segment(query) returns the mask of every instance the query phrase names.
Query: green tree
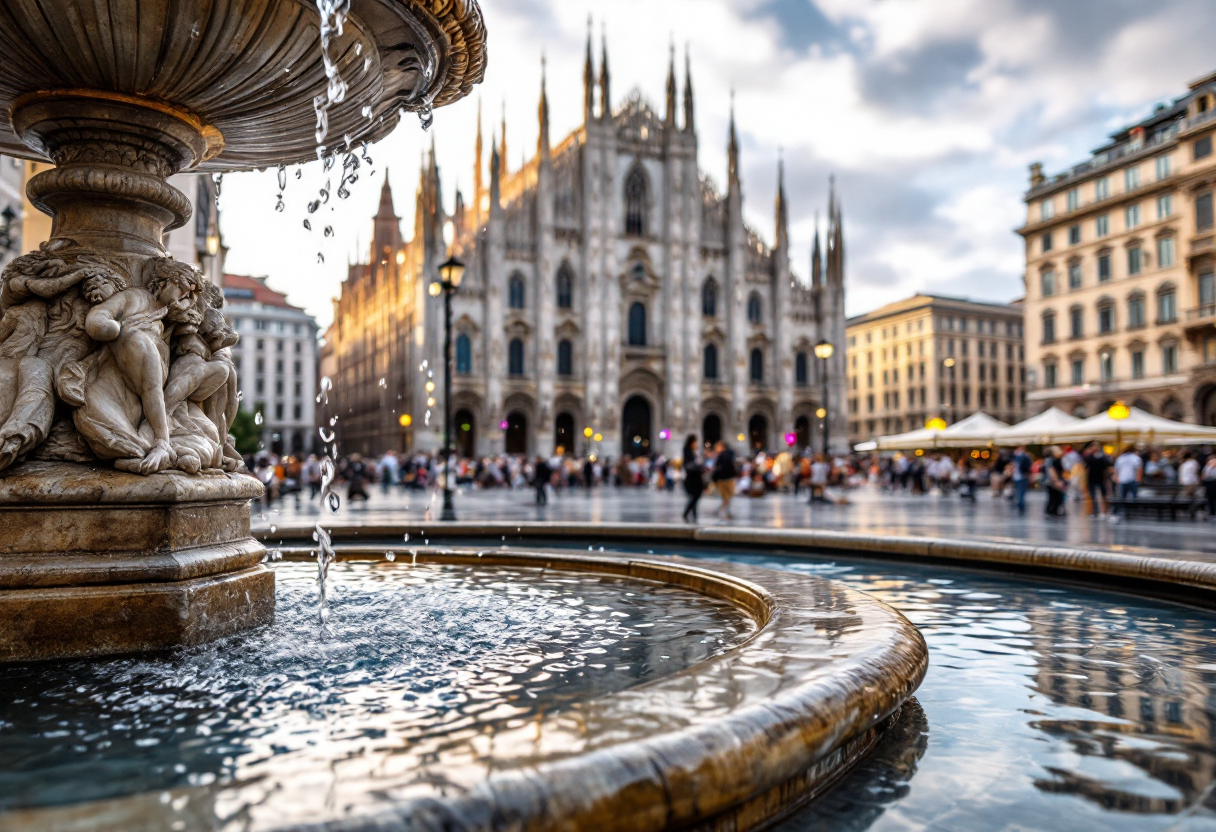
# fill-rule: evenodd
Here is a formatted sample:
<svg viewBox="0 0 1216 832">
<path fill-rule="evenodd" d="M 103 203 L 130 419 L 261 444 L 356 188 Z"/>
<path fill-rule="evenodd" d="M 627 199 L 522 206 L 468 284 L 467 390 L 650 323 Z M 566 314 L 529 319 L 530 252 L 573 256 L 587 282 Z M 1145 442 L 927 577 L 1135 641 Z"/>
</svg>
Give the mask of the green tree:
<svg viewBox="0 0 1216 832">
<path fill-rule="evenodd" d="M 229 430 L 235 442 L 236 450 L 243 455 L 251 455 L 258 452 L 261 441 L 262 431 L 254 413 L 241 408 L 238 412 Z M 261 414 L 264 406 L 261 402 L 255 404 L 255 412 Z"/>
</svg>

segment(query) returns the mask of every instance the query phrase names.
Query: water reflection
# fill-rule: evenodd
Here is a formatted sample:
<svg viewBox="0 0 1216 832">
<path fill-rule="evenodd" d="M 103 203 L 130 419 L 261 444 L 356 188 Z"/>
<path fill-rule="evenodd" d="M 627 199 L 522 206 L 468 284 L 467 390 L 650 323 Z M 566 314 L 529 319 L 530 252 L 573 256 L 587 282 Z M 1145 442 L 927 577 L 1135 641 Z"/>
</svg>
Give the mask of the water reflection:
<svg viewBox="0 0 1216 832">
<path fill-rule="evenodd" d="M 162 789 L 171 808 L 218 819 L 199 826 L 220 828 L 276 795 L 275 801 L 302 804 L 343 782 L 359 783 L 382 776 L 443 777 L 458 764 L 493 765 L 495 733 L 517 729 L 573 702 L 621 690 L 719 654 L 755 629 L 750 619 L 729 604 L 673 587 L 590 575 L 523 569 L 481 569 L 383 564 L 337 564 L 333 569 L 331 636 L 318 635 L 314 573 L 306 563 L 278 565 L 278 611 L 274 625 L 221 642 L 157 657 L 6 667 L 0 686 L 0 811 L 111 798 Z"/>
<path fill-rule="evenodd" d="M 832 577 L 897 607 L 922 630 L 930 649 L 930 670 L 918 694 L 933 737 L 904 793 L 891 793 L 886 776 L 849 778 L 823 803 L 781 828 L 786 832 L 809 829 L 939 830 L 1154 830 L 1216 827 L 1212 795 L 1216 781 L 1216 614 L 1120 595 L 948 569 L 835 558 L 761 558 L 722 553 L 713 557 Z M 842 823 L 832 807 L 861 806 L 859 817 Z M 882 811 L 873 811 L 875 794 L 889 794 Z"/>
</svg>

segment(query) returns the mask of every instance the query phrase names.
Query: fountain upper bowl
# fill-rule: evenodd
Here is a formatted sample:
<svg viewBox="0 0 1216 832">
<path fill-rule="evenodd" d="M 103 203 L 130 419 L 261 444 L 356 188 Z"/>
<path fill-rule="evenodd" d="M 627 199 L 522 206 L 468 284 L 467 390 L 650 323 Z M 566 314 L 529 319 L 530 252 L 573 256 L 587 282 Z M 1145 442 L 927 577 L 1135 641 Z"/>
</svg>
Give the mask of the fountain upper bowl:
<svg viewBox="0 0 1216 832">
<path fill-rule="evenodd" d="M 320 15 L 312 0 L 16 0 L 0 4 L 0 102 L 0 154 L 47 162 L 49 156 L 36 140 L 14 126 L 13 111 L 48 98 L 94 97 L 144 105 L 194 127 L 206 140 L 193 165 L 204 171 L 246 170 L 313 159 L 317 154 L 315 97 L 325 94 L 327 82 L 320 41 Z M 401 111 L 414 112 L 460 100 L 483 78 L 486 62 L 486 32 L 477 0 L 352 0 L 342 35 L 334 39 L 329 51 L 348 89 L 344 100 L 330 108 L 327 147 L 380 139 L 395 127 Z"/>
</svg>

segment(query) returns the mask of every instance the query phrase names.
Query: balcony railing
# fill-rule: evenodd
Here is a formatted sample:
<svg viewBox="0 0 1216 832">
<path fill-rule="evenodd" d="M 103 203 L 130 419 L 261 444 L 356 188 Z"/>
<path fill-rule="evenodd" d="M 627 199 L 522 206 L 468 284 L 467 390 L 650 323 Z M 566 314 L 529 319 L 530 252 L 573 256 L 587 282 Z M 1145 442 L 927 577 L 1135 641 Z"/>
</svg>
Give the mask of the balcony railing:
<svg viewBox="0 0 1216 832">
<path fill-rule="evenodd" d="M 1205 328 L 1216 324 L 1216 303 L 1207 303 L 1193 309 L 1187 310 L 1186 315 L 1185 327 L 1187 330 Z"/>
</svg>

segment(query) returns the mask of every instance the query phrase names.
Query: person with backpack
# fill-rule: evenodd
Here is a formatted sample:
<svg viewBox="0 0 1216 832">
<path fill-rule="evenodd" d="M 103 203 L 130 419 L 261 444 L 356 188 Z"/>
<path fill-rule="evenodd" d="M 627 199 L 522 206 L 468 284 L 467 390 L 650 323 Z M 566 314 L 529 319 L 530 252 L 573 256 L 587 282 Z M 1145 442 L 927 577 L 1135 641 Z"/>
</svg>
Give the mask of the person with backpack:
<svg viewBox="0 0 1216 832">
<path fill-rule="evenodd" d="M 718 516 L 733 519 L 730 509 L 730 504 L 735 492 L 735 482 L 738 475 L 738 471 L 733 450 L 723 441 L 719 441 L 716 446 L 716 453 L 711 478 L 717 490 L 722 501 L 717 511 Z"/>
</svg>

